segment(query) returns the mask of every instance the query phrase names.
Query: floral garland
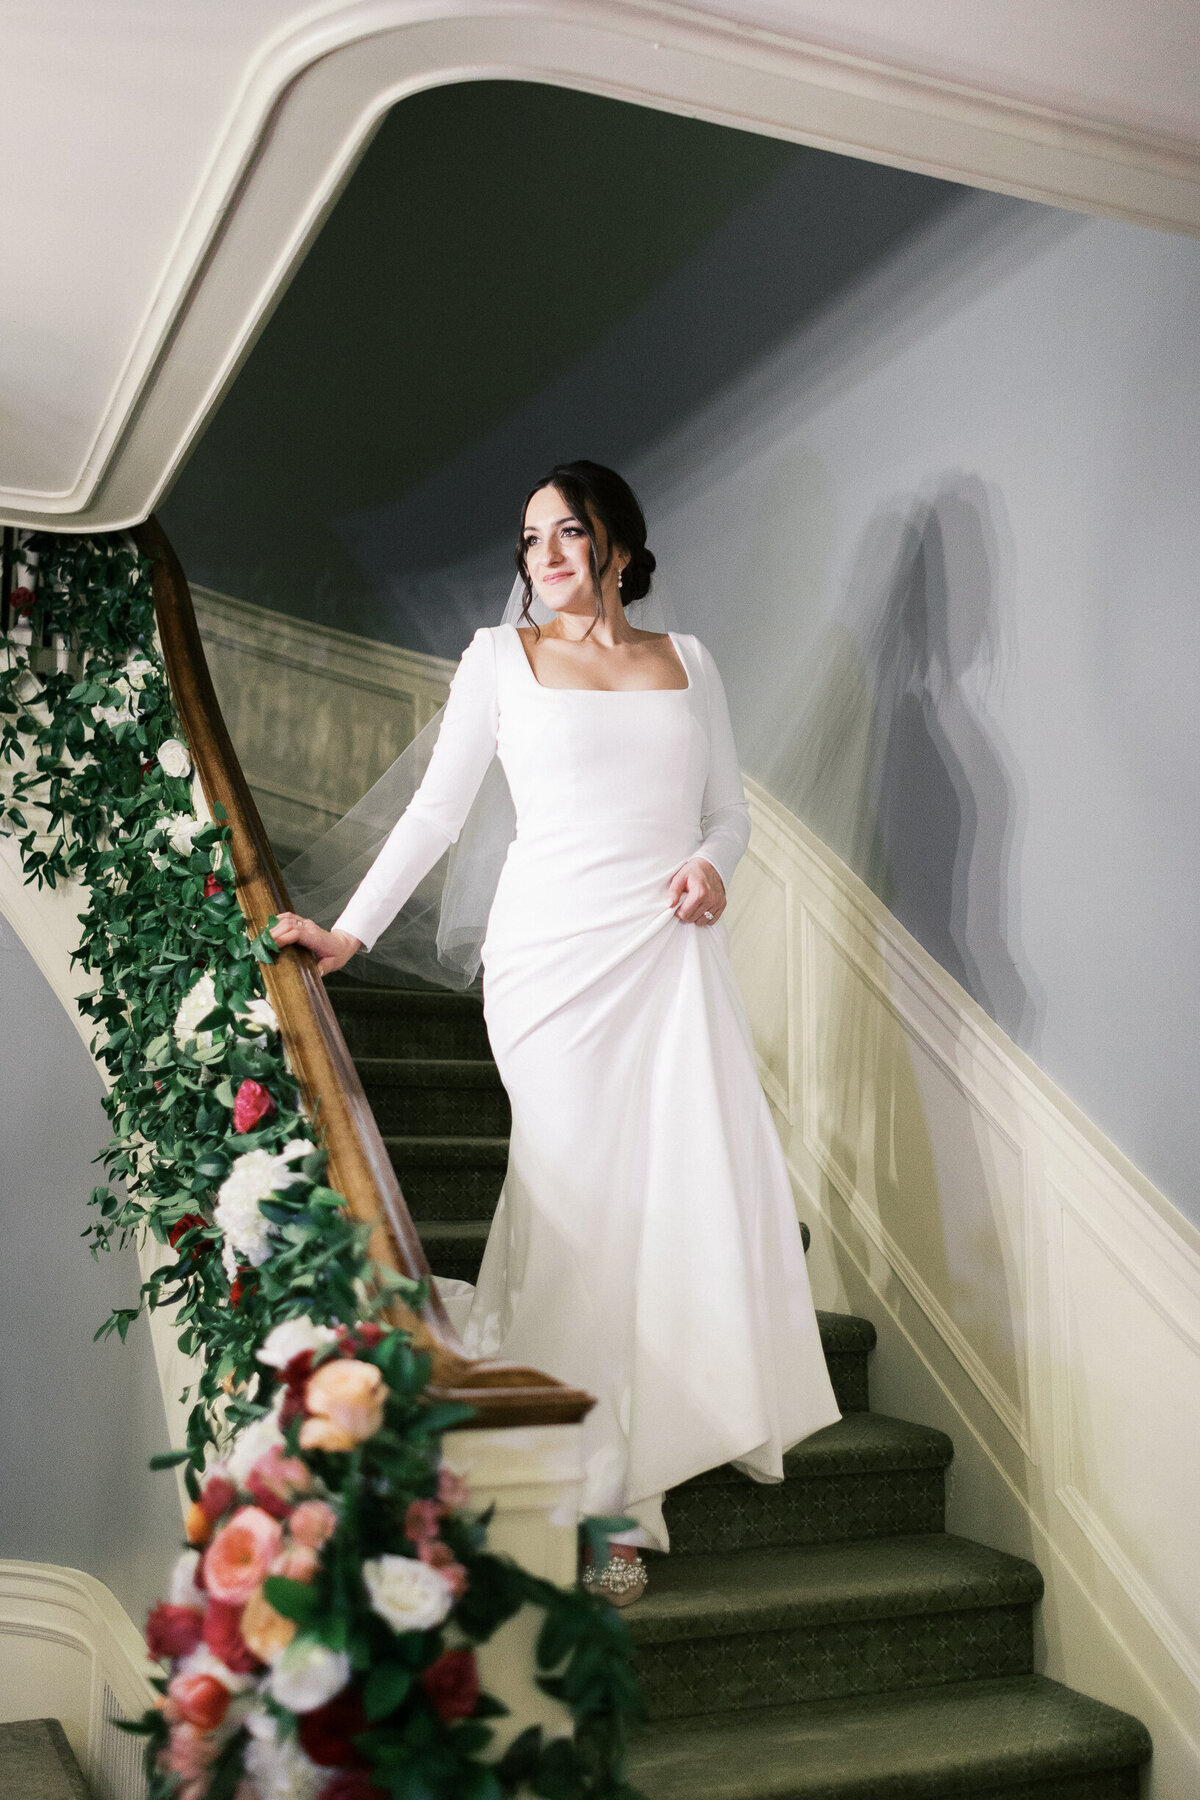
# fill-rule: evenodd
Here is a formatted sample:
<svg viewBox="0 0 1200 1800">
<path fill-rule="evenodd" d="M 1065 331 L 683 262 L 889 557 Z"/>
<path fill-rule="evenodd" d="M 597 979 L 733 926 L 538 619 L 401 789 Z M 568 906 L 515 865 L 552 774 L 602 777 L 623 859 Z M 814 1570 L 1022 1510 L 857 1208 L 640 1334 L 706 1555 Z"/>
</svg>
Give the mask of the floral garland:
<svg viewBox="0 0 1200 1800">
<path fill-rule="evenodd" d="M 75 877 L 87 892 L 77 959 L 93 984 L 78 1003 L 99 1028 L 93 1050 L 108 1072 L 109 1183 L 93 1191 L 92 1254 L 149 1233 L 166 1252 L 132 1308 L 118 1309 L 99 1329 L 125 1335 L 143 1306 L 175 1305 L 182 1349 L 201 1361 L 184 1450 L 155 1458 L 153 1467 L 187 1462 L 189 1548 L 147 1629 L 150 1653 L 168 1665 L 159 1704 L 142 1720 L 152 1800 L 498 1800 L 522 1787 L 553 1800 L 638 1800 L 622 1776 L 626 1727 L 641 1712 L 624 1625 L 601 1601 L 539 1580 L 486 1550 L 486 1525 L 441 1457 L 441 1435 L 471 1410 L 428 1401 L 429 1362 L 405 1333 L 373 1321 L 392 1291 L 419 1305 L 421 1285 L 380 1272 L 366 1259 L 367 1234 L 323 1180 L 326 1158 L 303 1111 L 258 967 L 275 953 L 268 935 L 251 943 L 235 898 L 229 827 L 193 811 L 190 768 L 155 639 L 149 565 L 123 539 L 31 536 L 21 548 L 30 583 L 13 597 L 30 641 L 5 640 L 0 683 L 0 829 L 17 836 L 28 880 L 52 886 Z M 474 1648 L 529 1602 L 546 1612 L 538 1643 L 539 1684 L 571 1710 L 575 1736 L 545 1740 L 539 1727 L 522 1733 L 498 1760 L 486 1759 L 500 1705 L 480 1689 Z"/>
</svg>

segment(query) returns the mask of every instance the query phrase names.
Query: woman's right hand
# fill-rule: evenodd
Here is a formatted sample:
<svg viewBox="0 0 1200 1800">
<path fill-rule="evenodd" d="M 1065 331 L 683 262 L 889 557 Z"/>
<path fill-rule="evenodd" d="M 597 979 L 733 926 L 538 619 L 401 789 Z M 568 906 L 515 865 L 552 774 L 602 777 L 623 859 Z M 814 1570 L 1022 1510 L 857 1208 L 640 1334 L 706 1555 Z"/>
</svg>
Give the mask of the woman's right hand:
<svg viewBox="0 0 1200 1800">
<path fill-rule="evenodd" d="M 361 941 L 347 932 L 340 930 L 327 931 L 312 921 L 290 912 L 281 913 L 270 934 L 278 947 L 296 945 L 308 949 L 318 958 L 317 973 L 323 977 L 342 968 L 362 947 Z"/>
</svg>

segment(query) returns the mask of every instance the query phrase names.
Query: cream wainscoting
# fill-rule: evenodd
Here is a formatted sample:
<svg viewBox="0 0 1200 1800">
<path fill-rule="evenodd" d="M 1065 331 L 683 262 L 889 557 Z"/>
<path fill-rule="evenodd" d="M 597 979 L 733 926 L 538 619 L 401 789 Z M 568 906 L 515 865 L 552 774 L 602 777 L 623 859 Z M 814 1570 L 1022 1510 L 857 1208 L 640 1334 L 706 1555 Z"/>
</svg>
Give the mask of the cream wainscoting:
<svg viewBox="0 0 1200 1800">
<path fill-rule="evenodd" d="M 316 627 L 198 587 L 192 590 L 198 623 L 222 710 L 269 835 L 284 850 L 301 849 L 338 819 L 384 771 L 444 701 L 454 664 L 431 656 L 412 653 L 328 627 Z"/>
<path fill-rule="evenodd" d="M 155 1698 L 141 1634 L 106 1586 L 82 1571 L 55 1565 L 0 1560 L 0 1722 L 47 1717 L 59 1719 L 96 1800 L 135 1800 L 146 1791 L 141 1765 L 143 1741 L 118 1730 L 114 1720 L 139 1717 Z"/>
<path fill-rule="evenodd" d="M 814 1231 L 810 1267 L 819 1305 L 863 1311 L 881 1333 L 872 1379 L 877 1408 L 942 1426 L 956 1441 L 949 1496 L 950 1528 L 1037 1560 L 1048 1585 L 1040 1619 L 1040 1667 L 1142 1717 L 1156 1736 L 1151 1792 L 1160 1800 L 1192 1800 L 1200 1766 L 1200 1556 L 1196 1542 L 1200 1446 L 1194 1423 L 1200 1388 L 1200 1235 L 1008 1039 L 837 858 L 764 790 L 748 780 L 754 834 L 733 886 L 727 929 L 758 1047 L 761 1074 L 785 1145 L 800 1211 Z M 354 800 L 443 699 L 452 664 L 281 618 L 201 589 L 196 603 L 221 700 L 253 789 L 286 844 L 297 844 Z"/>
<path fill-rule="evenodd" d="M 1200 1490 L 1200 1236 L 917 944 L 870 891 L 786 809 L 748 780 L 753 822 L 750 850 L 734 880 L 728 922 L 732 952 L 750 1009 L 764 1082 L 785 1144 L 800 1209 L 814 1231 L 810 1264 L 818 1304 L 864 1311 L 881 1332 L 871 1380 L 877 1408 L 939 1425 L 955 1439 L 948 1528 L 1034 1558 L 1046 1577 L 1040 1652 L 1045 1671 L 1142 1716 L 1156 1737 L 1151 1792 L 1163 1800 L 1186 1800 L 1200 1778 L 1200 1579 L 1196 1497 Z"/>
</svg>

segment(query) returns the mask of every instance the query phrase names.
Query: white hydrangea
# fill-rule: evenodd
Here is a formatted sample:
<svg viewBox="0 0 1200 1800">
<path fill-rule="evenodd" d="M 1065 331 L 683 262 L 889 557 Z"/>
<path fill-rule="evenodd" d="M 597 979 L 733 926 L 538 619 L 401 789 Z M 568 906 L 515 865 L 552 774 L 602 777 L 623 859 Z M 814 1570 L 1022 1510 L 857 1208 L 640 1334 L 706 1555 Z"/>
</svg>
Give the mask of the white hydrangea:
<svg viewBox="0 0 1200 1800">
<path fill-rule="evenodd" d="M 330 1771 L 309 1759 L 295 1737 L 280 1738 L 275 1719 L 263 1708 L 254 1708 L 248 1714 L 245 1723 L 249 1738 L 244 1754 L 243 1767 L 258 1800 L 314 1800 L 330 1778 Z"/>
<path fill-rule="evenodd" d="M 308 1316 L 286 1320 L 272 1329 L 257 1354 L 257 1359 L 270 1367 L 281 1370 L 297 1356 L 309 1351 L 315 1352 L 337 1342 L 337 1333 L 329 1327 L 315 1324 Z"/>
<path fill-rule="evenodd" d="M 195 1578 L 200 1562 L 200 1553 L 193 1548 L 182 1553 L 174 1566 L 169 1587 L 168 1598 L 170 1605 L 193 1607 L 203 1610 L 207 1603 L 207 1595 L 196 1586 Z"/>
<path fill-rule="evenodd" d="M 314 1640 L 297 1637 L 285 1650 L 273 1667 L 266 1684 L 268 1691 L 278 1703 L 295 1713 L 303 1714 L 323 1706 L 348 1684 L 351 1673 L 350 1657 L 345 1651 L 336 1651 Z"/>
<path fill-rule="evenodd" d="M 212 1043 L 212 1031 L 197 1032 L 197 1028 L 202 1020 L 215 1009 L 217 1002 L 214 976 L 206 972 L 199 977 L 178 1008 L 173 1029 L 174 1038 L 181 1048 L 187 1049 L 196 1044 L 207 1049 Z"/>
<path fill-rule="evenodd" d="M 191 772 L 191 760 L 186 746 L 178 739 L 172 738 L 164 741 L 160 746 L 156 754 L 156 759 L 163 770 L 169 777 L 185 777 Z"/>
<path fill-rule="evenodd" d="M 260 1202 L 269 1199 L 288 1184 L 289 1164 L 312 1151 L 312 1143 L 296 1139 L 280 1153 L 274 1154 L 262 1149 L 251 1150 L 239 1156 L 219 1190 L 213 1219 L 224 1235 L 223 1263 L 231 1282 L 236 1275 L 239 1260 L 260 1266 L 270 1253 L 271 1224 L 260 1211 Z"/>
<path fill-rule="evenodd" d="M 155 831 L 165 836 L 172 850 L 183 859 L 191 854 L 194 838 L 207 827 L 208 822 L 192 815 L 176 814 L 160 816 L 155 825 Z"/>
<path fill-rule="evenodd" d="M 245 1007 L 238 1015 L 239 1019 L 250 1027 L 278 1033 L 279 1023 L 274 1009 L 268 998 L 256 997 L 248 1001 Z"/>
<path fill-rule="evenodd" d="M 363 1564 L 362 1574 L 372 1608 L 397 1633 L 429 1629 L 439 1625 L 449 1612 L 453 1602 L 453 1595 L 447 1583 L 435 1568 L 414 1558 L 387 1554 Z"/>
</svg>

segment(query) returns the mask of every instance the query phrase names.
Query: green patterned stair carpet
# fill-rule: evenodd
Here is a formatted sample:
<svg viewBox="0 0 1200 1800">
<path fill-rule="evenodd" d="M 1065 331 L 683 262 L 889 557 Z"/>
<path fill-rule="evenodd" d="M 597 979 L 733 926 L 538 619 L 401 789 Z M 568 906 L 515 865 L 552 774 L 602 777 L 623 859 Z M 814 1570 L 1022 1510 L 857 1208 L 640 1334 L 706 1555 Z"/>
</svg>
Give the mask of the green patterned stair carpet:
<svg viewBox="0 0 1200 1800">
<path fill-rule="evenodd" d="M 1139 1721 L 1037 1675 L 1033 1663 L 1033 1617 L 1043 1582 L 1034 1564 L 944 1532 L 944 1481 L 954 1448 L 944 1433 L 869 1411 L 868 1364 L 876 1333 L 867 1320 L 821 1313 L 821 1338 L 844 1419 L 789 1452 L 783 1484 L 755 1484 L 728 1467 L 708 1471 L 670 1493 L 665 1506 L 673 1554 L 653 1559 L 648 1594 L 624 1615 L 635 1638 L 650 1721 L 635 1741 L 630 1776 L 651 1800 L 1135 1800 L 1151 1744 Z M 433 1268 L 473 1280 L 504 1175 L 509 1117 L 475 996 L 372 988 L 340 978 L 330 984 L 333 1000 Z"/>
</svg>

